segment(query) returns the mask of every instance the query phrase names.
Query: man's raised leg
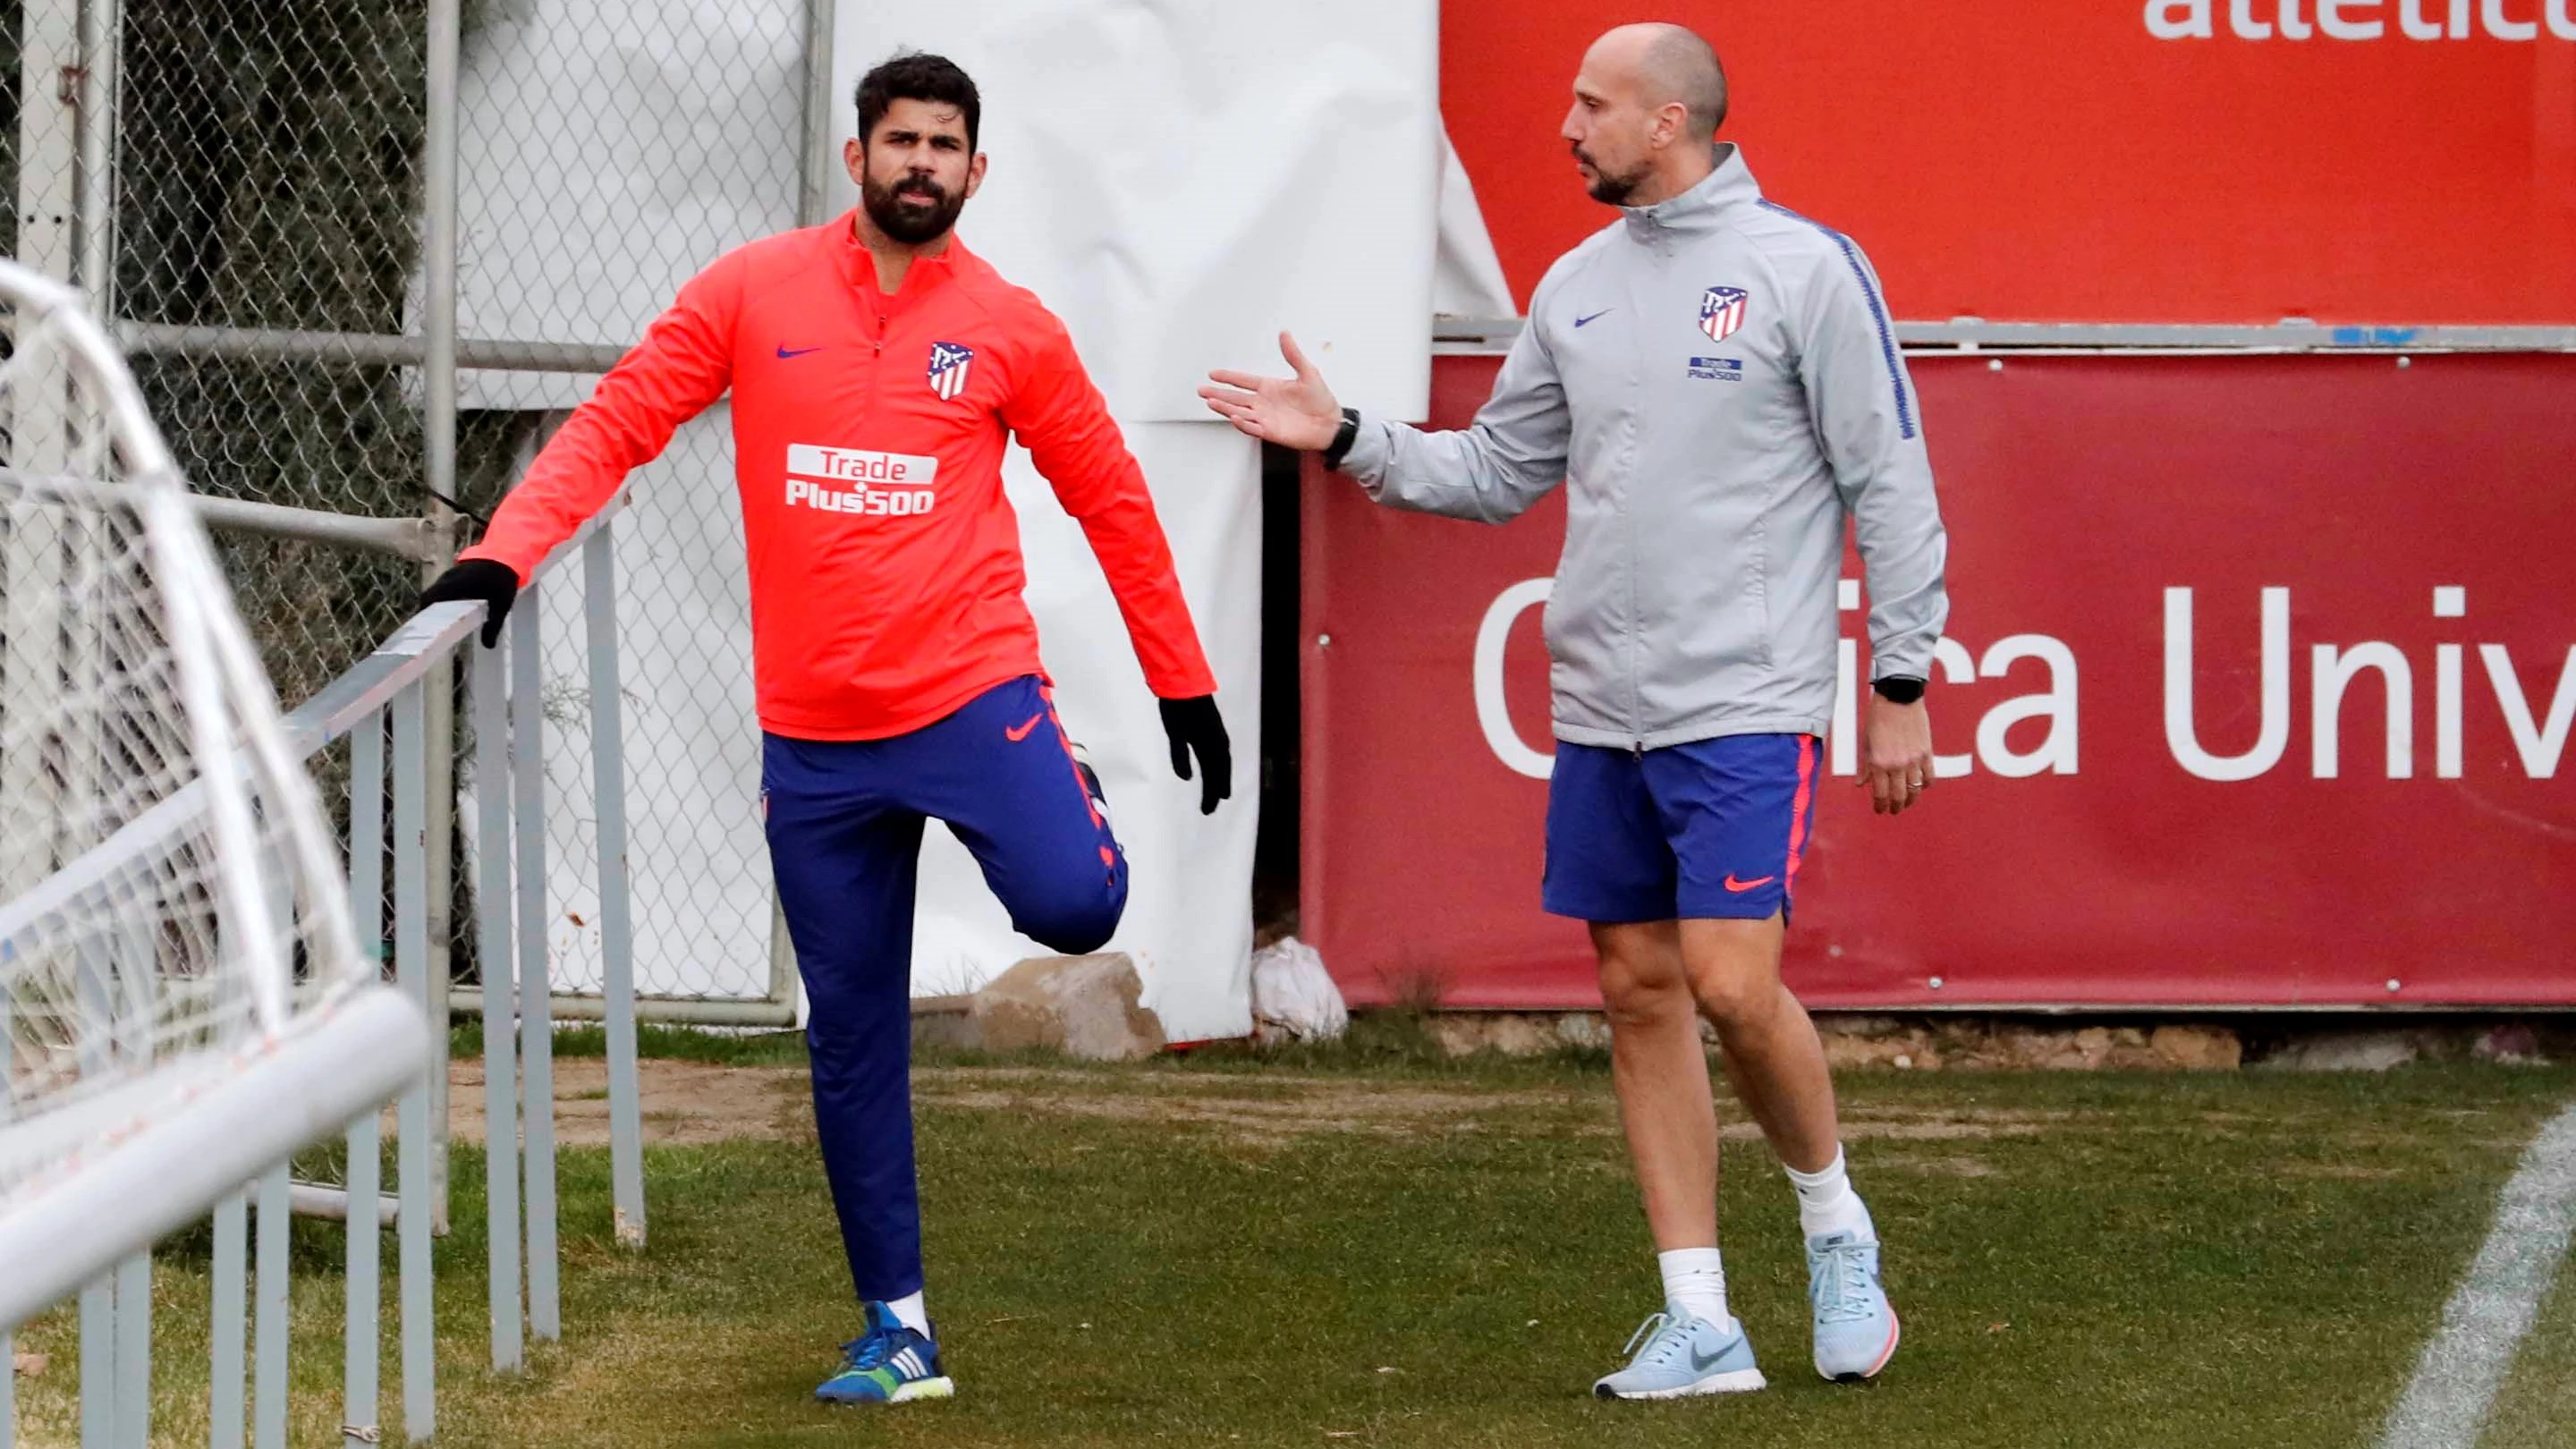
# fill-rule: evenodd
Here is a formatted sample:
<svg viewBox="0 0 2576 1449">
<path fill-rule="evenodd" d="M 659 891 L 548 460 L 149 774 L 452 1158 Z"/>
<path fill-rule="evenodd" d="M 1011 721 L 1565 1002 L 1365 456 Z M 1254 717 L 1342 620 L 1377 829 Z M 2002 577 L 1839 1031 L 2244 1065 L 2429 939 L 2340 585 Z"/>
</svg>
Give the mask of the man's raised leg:
<svg viewBox="0 0 2576 1449">
<path fill-rule="evenodd" d="M 946 822 L 974 857 L 1017 930 L 1053 950 L 1075 955 L 1095 951 L 1105 944 L 1120 922 L 1127 896 L 1128 868 L 1085 767 L 1078 762 L 1041 682 L 1026 677 L 997 687 L 923 735 L 915 793 L 925 811 Z"/>
</svg>

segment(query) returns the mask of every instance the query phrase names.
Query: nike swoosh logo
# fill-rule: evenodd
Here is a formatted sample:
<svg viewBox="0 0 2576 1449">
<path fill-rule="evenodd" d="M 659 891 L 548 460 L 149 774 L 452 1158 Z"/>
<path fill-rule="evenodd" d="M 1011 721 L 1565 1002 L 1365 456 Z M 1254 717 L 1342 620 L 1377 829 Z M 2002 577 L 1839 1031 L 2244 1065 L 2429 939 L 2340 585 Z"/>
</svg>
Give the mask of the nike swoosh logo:
<svg viewBox="0 0 2576 1449">
<path fill-rule="evenodd" d="M 790 350 L 782 344 L 777 347 L 776 356 L 781 359 L 787 359 L 805 355 L 823 350 L 821 345 Z"/>
<path fill-rule="evenodd" d="M 1578 329 L 1616 309 L 1605 309 L 1587 316 L 1578 317 L 1573 324 Z"/>
<path fill-rule="evenodd" d="M 1011 742 L 1016 743 L 1025 739 L 1045 716 L 1041 715 L 1033 717 L 1016 728 L 1006 728 L 1006 737 Z"/>
<path fill-rule="evenodd" d="M 1722 883 L 1729 892 L 1740 893 L 1752 890 L 1773 882 L 1777 877 L 1768 875 L 1751 881 L 1741 881 L 1731 872 Z"/>
<path fill-rule="evenodd" d="M 1703 1373 L 1715 1365 L 1723 1358 L 1725 1350 L 1721 1348 L 1718 1352 L 1704 1356 L 1695 1347 L 1690 1350 L 1691 1365 L 1693 1373 Z"/>
</svg>

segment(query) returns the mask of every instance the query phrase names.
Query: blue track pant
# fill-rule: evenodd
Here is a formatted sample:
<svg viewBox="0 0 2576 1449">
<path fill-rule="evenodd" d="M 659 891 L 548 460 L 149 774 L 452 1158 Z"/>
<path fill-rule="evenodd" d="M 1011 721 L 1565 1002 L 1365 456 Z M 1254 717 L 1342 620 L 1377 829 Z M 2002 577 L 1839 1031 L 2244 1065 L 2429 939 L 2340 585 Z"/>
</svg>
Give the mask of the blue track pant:
<svg viewBox="0 0 2576 1449">
<path fill-rule="evenodd" d="M 933 726 L 881 741 L 823 742 L 766 736 L 763 775 L 766 828 L 780 900 L 809 1002 L 808 1038 L 821 1149 L 858 1298 L 897 1299 L 923 1287 L 920 1223 L 909 1093 L 910 969 L 919 853 L 926 819 L 941 819 L 974 855 L 1017 930 L 1060 952 L 1094 951 L 1112 935 L 1125 906 L 1128 878 L 1124 857 L 1085 788 L 1042 681 L 1029 676 L 1000 685 Z"/>
</svg>

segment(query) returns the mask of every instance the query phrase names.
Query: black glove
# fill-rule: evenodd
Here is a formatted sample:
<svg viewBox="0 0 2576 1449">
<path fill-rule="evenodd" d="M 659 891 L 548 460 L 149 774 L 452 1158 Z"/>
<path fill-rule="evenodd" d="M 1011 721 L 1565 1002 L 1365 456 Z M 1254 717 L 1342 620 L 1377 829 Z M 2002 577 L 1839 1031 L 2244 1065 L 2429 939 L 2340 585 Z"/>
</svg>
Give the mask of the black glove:
<svg viewBox="0 0 2576 1449">
<path fill-rule="evenodd" d="M 1202 772 L 1202 815 L 1212 815 L 1220 801 L 1231 797 L 1231 758 L 1229 738 L 1213 695 L 1159 701 L 1160 712 L 1169 739 L 1173 768 L 1184 782 L 1193 778 L 1191 758 L 1195 752 Z"/>
<path fill-rule="evenodd" d="M 419 598 L 420 607 L 447 602 L 465 601 L 486 603 L 488 612 L 480 637 L 485 648 L 494 648 L 520 585 L 515 571 L 505 564 L 489 559 L 468 559 L 455 564 L 426 587 Z"/>
</svg>

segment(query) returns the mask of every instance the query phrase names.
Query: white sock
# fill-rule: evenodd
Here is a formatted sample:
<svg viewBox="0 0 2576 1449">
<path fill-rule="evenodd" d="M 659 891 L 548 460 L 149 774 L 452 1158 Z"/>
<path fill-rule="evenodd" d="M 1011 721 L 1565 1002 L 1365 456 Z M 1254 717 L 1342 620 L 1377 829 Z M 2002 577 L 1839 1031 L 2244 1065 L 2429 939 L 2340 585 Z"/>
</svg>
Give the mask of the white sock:
<svg viewBox="0 0 2576 1449">
<path fill-rule="evenodd" d="M 902 1324 L 927 1337 L 931 1334 L 926 1312 L 924 1292 L 918 1290 L 902 1298 L 887 1301 L 887 1306 Z"/>
<path fill-rule="evenodd" d="M 1848 1231 L 1867 1241 L 1875 1241 L 1874 1225 L 1863 1202 L 1850 1185 L 1843 1152 L 1838 1145 L 1834 1159 L 1825 1169 L 1810 1173 L 1783 1166 L 1798 1196 L 1801 1231 L 1808 1238 Z"/>
<path fill-rule="evenodd" d="M 1723 1330 L 1733 1322 L 1727 1310 L 1725 1276 L 1718 1247 L 1669 1250 L 1657 1253 L 1668 1306 L 1688 1315 L 1702 1318 Z"/>
</svg>

